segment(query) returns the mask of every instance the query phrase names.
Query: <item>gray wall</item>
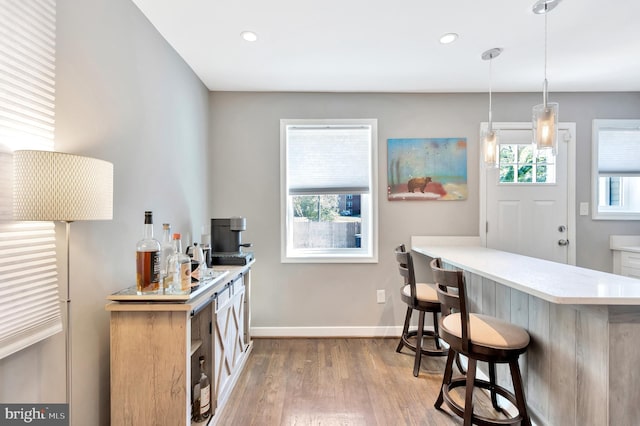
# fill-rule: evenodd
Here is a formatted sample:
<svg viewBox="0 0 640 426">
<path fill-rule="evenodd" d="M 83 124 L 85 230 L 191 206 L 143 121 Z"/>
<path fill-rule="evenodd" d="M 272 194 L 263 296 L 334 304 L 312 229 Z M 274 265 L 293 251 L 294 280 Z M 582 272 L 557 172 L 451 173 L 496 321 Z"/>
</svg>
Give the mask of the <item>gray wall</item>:
<svg viewBox="0 0 640 426">
<path fill-rule="evenodd" d="M 345 327 L 401 325 L 405 306 L 399 301 L 396 273 L 391 253 L 394 246 L 403 242 L 408 243 L 411 235 L 477 235 L 479 216 L 478 180 L 478 142 L 479 122 L 487 120 L 487 94 L 349 94 L 327 93 L 242 93 L 216 92 L 210 94 L 211 116 L 211 144 L 210 177 L 213 184 L 210 208 L 215 217 L 238 215 L 247 216 L 248 229 L 243 235 L 243 240 L 253 242 L 256 255 L 253 294 L 253 327 Z M 379 194 L 380 260 L 378 264 L 329 265 L 280 263 L 279 122 L 280 118 L 377 118 L 379 145 Z M 403 137 L 448 137 L 467 137 L 469 198 L 465 201 L 433 202 L 391 202 L 386 200 L 386 139 Z M 595 118 L 636 118 L 640 116 L 640 93 L 552 94 L 551 99 L 560 103 L 560 120 L 577 123 L 577 202 L 590 202 L 591 120 Z M 588 216 L 577 216 L 577 262 L 579 266 L 610 271 L 613 263 L 607 241 L 610 234 L 640 234 L 640 221 L 594 221 Z M 500 94 L 494 96 L 494 121 L 529 121 L 532 106 L 541 101 L 541 94 Z M 376 289 L 386 289 L 388 300 L 386 304 L 376 304 Z"/>
<path fill-rule="evenodd" d="M 56 150 L 97 157 L 114 163 L 114 220 L 102 222 L 76 222 L 71 225 L 71 264 L 73 347 L 73 386 L 72 425 L 109 425 L 109 315 L 104 309 L 107 295 L 135 283 L 135 244 L 142 237 L 144 210 L 153 210 L 156 234 L 160 232 L 162 222 L 169 221 L 177 232 L 199 235 L 208 215 L 207 191 L 202 188 L 208 154 L 208 91 L 185 63 L 157 32 L 130 0 L 57 0 L 57 23 Z M 0 362 L 0 402 L 64 402 L 64 337 L 60 334 Z M 58 236 L 64 236 L 64 226 L 57 226 Z M 61 270 L 60 283 L 65 286 L 65 274 Z M 64 254 L 64 239 L 59 251 Z"/>
<path fill-rule="evenodd" d="M 71 264 L 74 376 L 73 425 L 109 425 L 109 344 L 108 313 L 103 309 L 109 294 L 134 283 L 133 251 L 142 231 L 143 210 L 153 209 L 156 223 L 170 221 L 179 232 L 197 235 L 210 217 L 248 216 L 248 229 L 242 239 L 254 243 L 258 261 L 253 276 L 254 326 L 270 327 L 323 326 L 393 326 L 401 324 L 404 309 L 398 299 L 396 272 L 389 254 L 396 243 L 408 241 L 410 235 L 476 234 L 478 230 L 477 139 L 478 123 L 486 119 L 487 98 L 485 94 L 352 94 L 210 93 L 129 0 L 58 0 L 56 149 L 111 160 L 115 167 L 114 221 L 102 222 L 79 222 L 72 224 Z M 380 163 L 380 264 L 371 265 L 283 265 L 279 260 L 279 118 L 324 118 L 359 117 L 379 119 Z M 469 140 L 469 200 L 461 202 L 387 202 L 385 197 L 387 137 L 462 136 Z M 0 361 L 0 402 L 64 401 L 64 338 L 58 335 Z M 578 201 L 589 201 L 590 119 L 640 117 L 640 95 L 634 94 L 551 94 L 561 105 L 561 120 L 578 122 Z M 611 262 L 606 241 L 610 233 L 640 233 L 639 223 L 592 222 L 590 218 L 578 217 L 578 263 L 607 270 Z M 496 121 L 528 121 L 532 104 L 540 102 L 539 94 L 497 94 L 494 100 Z M 375 289 L 386 288 L 389 301 L 383 305 L 375 304 Z M 58 226 L 59 236 L 64 236 L 64 227 Z"/>
</svg>

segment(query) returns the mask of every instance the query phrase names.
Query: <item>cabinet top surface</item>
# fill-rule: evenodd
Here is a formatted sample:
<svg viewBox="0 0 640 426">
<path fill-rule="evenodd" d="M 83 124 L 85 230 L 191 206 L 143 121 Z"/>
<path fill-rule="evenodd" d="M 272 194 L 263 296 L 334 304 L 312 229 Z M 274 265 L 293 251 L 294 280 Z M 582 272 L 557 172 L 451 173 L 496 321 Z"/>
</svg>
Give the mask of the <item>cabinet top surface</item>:
<svg viewBox="0 0 640 426">
<path fill-rule="evenodd" d="M 192 310 L 193 306 L 201 304 L 203 299 L 209 299 L 213 297 L 219 292 L 226 288 L 225 284 L 230 283 L 247 272 L 254 261 L 248 265 L 240 266 L 226 266 L 215 269 L 213 277 L 188 294 L 152 294 L 138 295 L 135 287 L 129 287 L 112 294 L 106 298 L 111 301 L 106 306 L 106 310 L 111 311 L 127 310 L 158 311 L 164 310 L 183 311 L 188 311 Z"/>
<path fill-rule="evenodd" d="M 437 246 L 413 246 L 412 250 L 430 257 L 439 257 L 449 264 L 542 299 L 557 304 L 592 305 L 631 305 L 640 306 L 640 280 L 632 278 L 555 262 L 477 246 Z"/>
</svg>

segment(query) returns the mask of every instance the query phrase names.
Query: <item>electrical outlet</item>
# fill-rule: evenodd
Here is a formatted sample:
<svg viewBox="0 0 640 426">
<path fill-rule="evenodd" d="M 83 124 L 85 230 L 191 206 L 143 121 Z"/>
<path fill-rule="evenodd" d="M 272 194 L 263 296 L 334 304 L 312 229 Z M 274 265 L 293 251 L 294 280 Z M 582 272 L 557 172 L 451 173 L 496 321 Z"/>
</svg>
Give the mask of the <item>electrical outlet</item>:
<svg viewBox="0 0 640 426">
<path fill-rule="evenodd" d="M 386 302 L 385 290 L 384 289 L 380 290 L 377 290 L 377 303 L 381 304 Z"/>
</svg>

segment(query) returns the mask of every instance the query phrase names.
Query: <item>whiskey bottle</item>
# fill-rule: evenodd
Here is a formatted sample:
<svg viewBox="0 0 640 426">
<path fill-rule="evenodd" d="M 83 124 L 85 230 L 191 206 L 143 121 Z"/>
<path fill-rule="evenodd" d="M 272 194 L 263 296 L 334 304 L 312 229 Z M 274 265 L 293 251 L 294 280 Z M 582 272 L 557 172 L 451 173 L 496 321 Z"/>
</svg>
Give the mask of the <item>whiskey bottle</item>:
<svg viewBox="0 0 640 426">
<path fill-rule="evenodd" d="M 204 369 L 205 357 L 200 355 L 199 359 L 200 367 L 200 377 L 199 381 L 196 385 L 199 389 L 199 410 L 194 413 L 194 420 L 199 421 L 203 421 L 209 418 L 211 414 L 211 390 L 210 381 Z M 194 411 L 196 408 L 194 403 L 194 405 Z"/>
<path fill-rule="evenodd" d="M 144 234 L 143 238 L 137 243 L 136 250 L 136 262 L 137 294 L 153 294 L 158 293 L 160 280 L 160 244 L 153 236 L 153 220 L 151 211 L 145 211 Z"/>
<path fill-rule="evenodd" d="M 186 254 L 182 253 L 181 235 L 178 233 L 174 233 L 172 243 L 172 252 L 167 261 L 167 277 L 165 281 L 165 292 L 172 294 L 188 294 L 191 289 L 191 260 Z"/>
</svg>

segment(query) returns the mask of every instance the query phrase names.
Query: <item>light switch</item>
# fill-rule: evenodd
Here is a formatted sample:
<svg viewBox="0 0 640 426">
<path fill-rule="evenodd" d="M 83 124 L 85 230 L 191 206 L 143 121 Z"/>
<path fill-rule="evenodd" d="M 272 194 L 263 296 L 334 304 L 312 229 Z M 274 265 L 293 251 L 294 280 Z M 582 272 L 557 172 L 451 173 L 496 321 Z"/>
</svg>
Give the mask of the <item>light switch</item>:
<svg viewBox="0 0 640 426">
<path fill-rule="evenodd" d="M 579 207 L 579 213 L 581 216 L 585 216 L 589 215 L 589 203 L 587 202 L 581 202 Z"/>
</svg>

